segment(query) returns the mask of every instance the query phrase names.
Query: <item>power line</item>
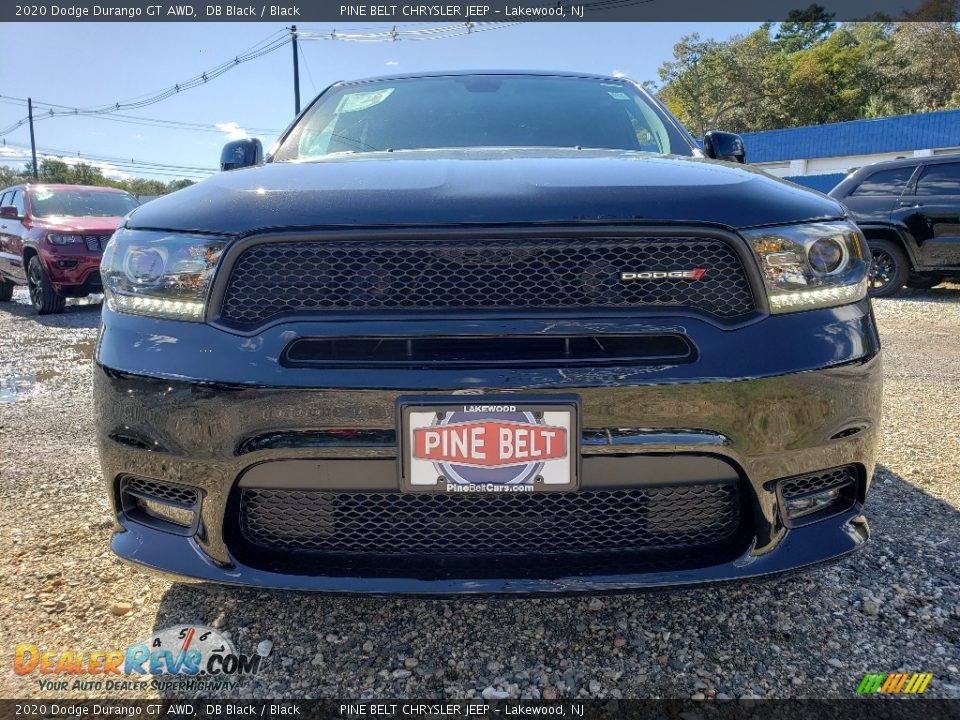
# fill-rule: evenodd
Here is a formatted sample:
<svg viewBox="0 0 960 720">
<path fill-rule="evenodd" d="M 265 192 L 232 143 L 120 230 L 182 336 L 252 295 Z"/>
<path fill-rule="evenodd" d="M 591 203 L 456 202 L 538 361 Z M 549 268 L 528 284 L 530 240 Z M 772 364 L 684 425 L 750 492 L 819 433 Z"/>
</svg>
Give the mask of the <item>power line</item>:
<svg viewBox="0 0 960 720">
<path fill-rule="evenodd" d="M 135 171 L 139 171 L 143 174 L 168 178 L 200 180 L 207 176 L 198 173 L 188 172 L 176 172 L 139 167 L 131 168 L 111 167 L 106 170 L 114 169 L 125 174 L 131 174 Z M 0 162 L 28 161 L 28 158 L 24 158 L 4 157 L 0 156 Z M 41 154 L 41 160 L 47 158 L 56 156 Z M 92 165 L 103 172 L 104 168 Z"/>
<path fill-rule="evenodd" d="M 63 157 L 74 157 L 99 161 L 114 162 L 161 167 L 170 169 L 189 170 L 194 170 L 202 172 L 216 172 L 215 168 L 185 165 L 172 163 L 165 163 L 153 161 L 139 161 L 135 159 L 115 156 L 93 154 L 48 147 L 38 147 L 38 149 L 46 153 L 51 153 Z M 9 144 L 6 146 L 21 149 L 27 149 L 26 147 L 16 144 Z"/>
<path fill-rule="evenodd" d="M 315 96 L 317 93 L 317 89 L 313 79 L 309 64 L 306 59 L 306 55 L 303 53 L 302 46 L 297 40 L 298 46 L 300 48 L 302 57 L 303 55 L 304 64 L 303 62 L 305 68 L 312 88 Z"/>
<path fill-rule="evenodd" d="M 191 78 L 156 92 L 107 105 L 79 108 L 37 101 L 35 105 L 40 105 L 48 109 L 39 117 L 52 117 L 58 115 L 68 115 L 79 116 L 112 114 L 123 109 L 137 109 L 160 102 L 172 96 L 207 83 L 241 64 L 248 62 L 273 52 L 291 41 L 289 37 L 281 37 L 269 42 L 269 38 L 286 31 L 277 31 L 250 49 L 219 65 Z M 6 135 L 20 127 L 29 119 L 25 116 L 15 123 L 0 130 L 0 136 Z"/>
<path fill-rule="evenodd" d="M 520 22 L 501 22 L 479 23 L 466 22 L 458 24 L 437 27 L 416 29 L 397 29 L 395 25 L 391 30 L 375 32 L 353 32 L 334 29 L 328 32 L 315 30 L 298 30 L 298 37 L 305 40 L 330 40 L 352 42 L 371 42 L 426 41 L 446 39 L 465 36 L 493 30 L 497 30 L 524 24 Z"/>
<path fill-rule="evenodd" d="M 303 40 L 333 40 L 349 42 L 393 42 L 402 40 L 423 41 L 446 39 L 506 28 L 524 24 L 520 22 L 467 23 L 398 30 L 395 25 L 389 30 L 374 32 L 353 29 L 325 32 L 313 30 L 298 30 L 296 39 L 289 35 L 287 29 L 278 30 L 233 58 L 200 74 L 162 90 L 106 105 L 83 108 L 35 100 L 35 107 L 47 108 L 44 113 L 35 113 L 34 122 L 60 116 L 89 116 L 134 124 L 176 127 L 210 132 L 216 130 L 199 124 L 122 115 L 117 111 L 144 107 L 160 102 L 184 91 L 200 86 L 240 65 L 271 53 L 288 43 Z M 25 124 L 30 119 L 26 116 L 16 122 L 0 130 L 0 137 L 7 135 Z M 250 128 L 252 132 L 278 134 L 278 129 Z M 8 96 L 0 96 L 14 104 L 25 100 Z M 623 0 L 606 0 L 616 2 Z M 595 4 L 603 4 L 604 0 Z"/>
<path fill-rule="evenodd" d="M 186 121 L 155 118 L 115 113 L 85 116 L 91 119 L 112 121 L 135 125 L 167 127 L 192 131 L 199 131 L 215 133 L 223 133 L 212 123 L 201 123 Z M 0 103 L 26 107 L 27 100 L 22 98 L 0 95 Z M 274 135 L 282 131 L 277 128 L 247 127 L 250 132 Z M 45 116 L 35 117 L 35 122 L 44 119 L 50 119 L 49 115 Z M 58 114 L 52 117 L 73 116 L 72 112 L 62 115 Z"/>
<path fill-rule="evenodd" d="M 130 169 L 174 171 L 184 172 L 198 175 L 216 173 L 216 168 L 182 165 L 104 155 L 92 154 L 47 147 L 38 147 L 37 149 L 48 157 L 71 158 L 93 162 L 107 163 L 115 166 Z M 26 146 L 14 143 L 4 144 L 4 147 L 27 150 Z M 0 159 L 25 160 L 26 156 L 5 156 L 0 155 Z"/>
</svg>

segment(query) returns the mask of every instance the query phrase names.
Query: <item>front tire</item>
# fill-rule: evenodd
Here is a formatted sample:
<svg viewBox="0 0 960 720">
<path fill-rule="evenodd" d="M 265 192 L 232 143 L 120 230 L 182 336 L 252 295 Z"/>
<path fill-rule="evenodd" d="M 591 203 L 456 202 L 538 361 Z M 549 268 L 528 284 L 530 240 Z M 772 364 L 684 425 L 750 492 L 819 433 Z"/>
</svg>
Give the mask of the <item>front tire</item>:
<svg viewBox="0 0 960 720">
<path fill-rule="evenodd" d="M 29 261 L 27 274 L 29 294 L 34 308 L 38 315 L 57 314 L 62 313 L 65 308 L 65 297 L 55 291 L 42 265 L 39 256 L 35 255 Z"/>
<path fill-rule="evenodd" d="M 9 302 L 12 298 L 14 286 L 12 282 L 4 280 L 0 280 L 0 302 Z"/>
<path fill-rule="evenodd" d="M 896 244 L 890 241 L 877 239 L 868 241 L 872 257 L 868 283 L 868 292 L 871 297 L 876 298 L 888 297 L 899 291 L 907 282 L 910 272 L 909 260 L 903 250 Z"/>
</svg>

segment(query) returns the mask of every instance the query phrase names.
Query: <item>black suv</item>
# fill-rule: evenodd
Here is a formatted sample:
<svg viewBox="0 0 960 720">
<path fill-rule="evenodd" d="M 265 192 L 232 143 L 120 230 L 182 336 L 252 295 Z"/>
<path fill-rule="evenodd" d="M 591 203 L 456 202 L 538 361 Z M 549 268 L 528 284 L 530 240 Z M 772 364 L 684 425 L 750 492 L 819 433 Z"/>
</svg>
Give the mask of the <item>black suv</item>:
<svg viewBox="0 0 960 720">
<path fill-rule="evenodd" d="M 111 548 L 127 560 L 186 578 L 243 585 L 328 591 L 425 594 L 598 592 L 763 576 L 835 558 L 861 547 L 870 533 L 861 510 L 874 468 L 881 397 L 880 345 L 866 290 L 869 261 L 863 236 L 838 202 L 747 168 L 739 136 L 708 132 L 703 151 L 659 102 L 628 80 L 590 75 L 496 72 L 407 76 L 334 84 L 290 125 L 263 162 L 257 141 L 236 141 L 224 149 L 226 172 L 132 211 L 107 247 L 101 270 L 107 297 L 95 359 L 98 446 L 116 525 Z"/>
<path fill-rule="evenodd" d="M 870 296 L 885 297 L 896 292 L 905 285 L 912 288 L 931 288 L 945 280 L 960 279 L 960 153 L 938 156 L 920 157 L 875 163 L 856 170 L 833 189 L 829 195 L 846 204 L 867 238 L 873 259 L 870 277 Z"/>
</svg>

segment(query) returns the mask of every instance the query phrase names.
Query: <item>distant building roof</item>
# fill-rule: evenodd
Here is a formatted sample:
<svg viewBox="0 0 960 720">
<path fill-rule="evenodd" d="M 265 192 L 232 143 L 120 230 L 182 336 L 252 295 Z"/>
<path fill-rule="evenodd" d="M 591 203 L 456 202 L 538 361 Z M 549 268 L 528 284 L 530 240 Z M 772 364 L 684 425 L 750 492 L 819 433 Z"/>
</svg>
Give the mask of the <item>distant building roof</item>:
<svg viewBox="0 0 960 720">
<path fill-rule="evenodd" d="M 960 109 L 935 112 L 828 124 L 750 133 L 744 133 L 748 162 L 755 163 L 854 155 L 863 155 L 934 148 L 950 148 L 960 146 Z"/>
</svg>

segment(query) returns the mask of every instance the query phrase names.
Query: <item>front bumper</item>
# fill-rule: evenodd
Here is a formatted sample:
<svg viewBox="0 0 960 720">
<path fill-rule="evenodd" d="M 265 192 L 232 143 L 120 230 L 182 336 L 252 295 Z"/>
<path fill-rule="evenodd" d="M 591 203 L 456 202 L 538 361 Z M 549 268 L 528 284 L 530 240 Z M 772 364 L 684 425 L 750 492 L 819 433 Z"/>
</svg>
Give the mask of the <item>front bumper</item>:
<svg viewBox="0 0 960 720">
<path fill-rule="evenodd" d="M 594 574 L 559 576 L 551 578 L 501 578 L 479 577 L 431 578 L 371 576 L 359 573 L 351 576 L 307 575 L 273 572 L 234 561 L 227 565 L 215 564 L 195 540 L 188 540 L 132 523 L 125 523 L 126 531 L 115 534 L 110 547 L 121 558 L 176 581 L 216 583 L 263 588 L 341 593 L 404 594 L 432 597 L 452 595 L 507 595 L 520 596 L 544 594 L 564 595 L 625 592 L 640 590 L 754 579 L 796 570 L 839 558 L 862 547 L 869 538 L 869 526 L 863 514 L 857 509 L 831 519 L 785 532 L 773 552 L 757 556 L 752 549 L 732 561 L 699 568 L 610 575 Z"/>
<path fill-rule="evenodd" d="M 870 533 L 862 511 L 877 451 L 881 394 L 879 342 L 868 303 L 769 318 L 737 329 L 723 329 L 699 318 L 674 318 L 626 325 L 622 319 L 609 321 L 620 332 L 684 332 L 698 346 L 698 361 L 686 365 L 566 370 L 403 370 L 384 372 L 283 367 L 277 358 L 293 338 L 318 334 L 315 324 L 286 322 L 252 336 L 239 336 L 206 325 L 134 318 L 105 309 L 94 380 L 100 456 L 117 523 L 111 547 L 122 558 L 183 579 L 263 587 L 336 592 L 406 593 L 427 595 L 565 593 L 615 591 L 761 577 L 836 558 L 862 546 Z M 682 475 L 704 458 L 724 466 L 740 480 L 745 533 L 725 554 L 663 565 L 580 566 L 559 571 L 547 565 L 518 572 L 486 568 L 473 574 L 440 562 L 397 574 L 360 562 L 306 568 L 258 560 L 236 546 L 237 486 L 252 468 L 275 468 L 277 478 L 303 460 L 317 465 L 346 459 L 375 463 L 396 459 L 394 400 L 404 394 L 496 393 L 505 390 L 581 397 L 584 466 L 600 457 L 616 463 L 664 461 Z M 140 522 L 122 509 L 118 478 L 128 474 L 199 488 L 203 495 L 200 528 L 191 536 L 173 534 Z M 856 466 L 859 478 L 855 501 L 843 512 L 803 527 L 788 527 L 775 487 L 778 479 L 843 466 Z M 544 322 L 508 320 L 486 322 L 484 333 L 572 332 L 584 321 Z M 403 333 L 479 332 L 468 323 L 404 324 Z M 333 331 L 358 335 L 384 333 L 384 327 L 363 328 L 354 323 Z M 632 487 L 655 485 L 659 478 L 640 475 Z M 589 321 L 590 332 L 604 331 L 605 320 Z M 358 476 L 354 490 L 369 489 L 366 478 Z"/>
<path fill-rule="evenodd" d="M 55 252 L 48 251 L 43 258 L 50 282 L 58 293 L 69 296 L 82 296 L 103 291 L 100 273 L 101 252 L 95 252 L 71 246 L 66 247 Z"/>
</svg>

